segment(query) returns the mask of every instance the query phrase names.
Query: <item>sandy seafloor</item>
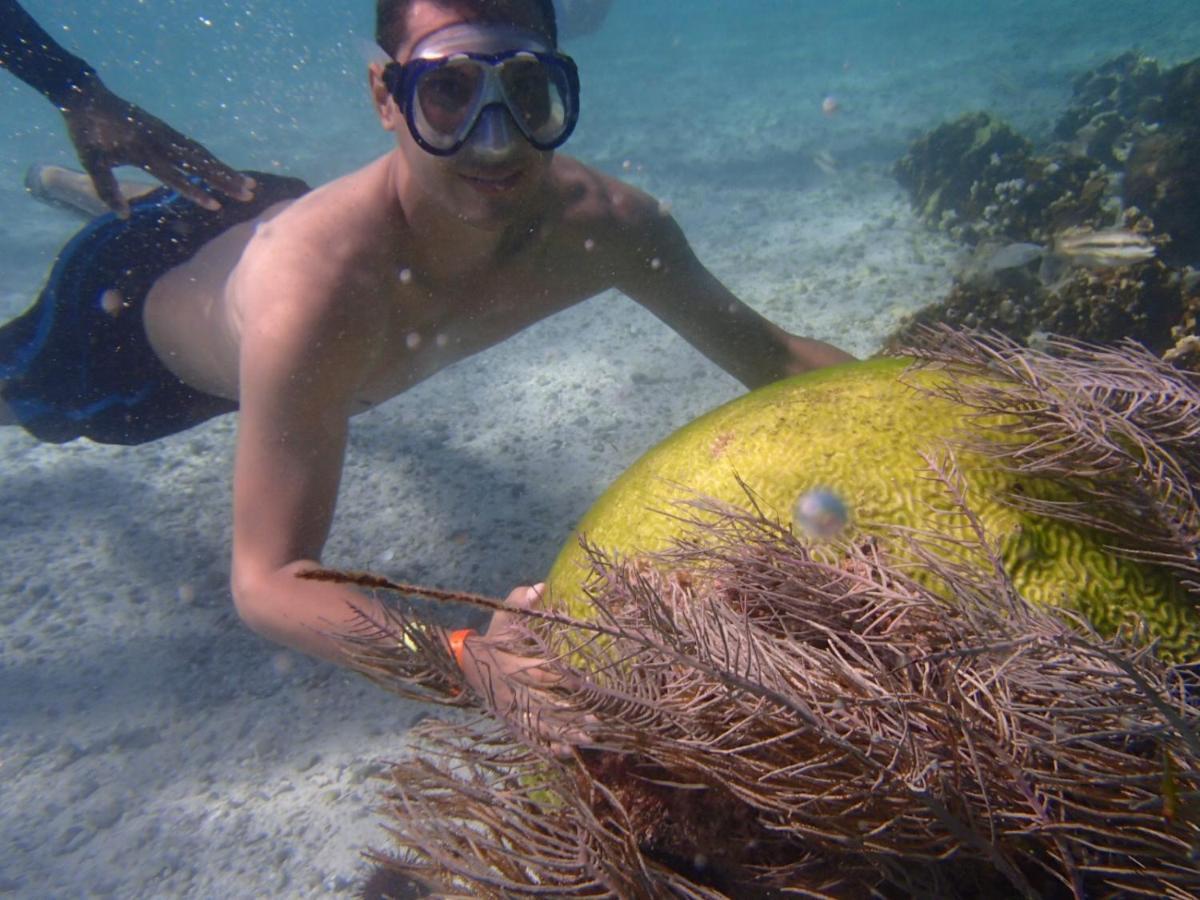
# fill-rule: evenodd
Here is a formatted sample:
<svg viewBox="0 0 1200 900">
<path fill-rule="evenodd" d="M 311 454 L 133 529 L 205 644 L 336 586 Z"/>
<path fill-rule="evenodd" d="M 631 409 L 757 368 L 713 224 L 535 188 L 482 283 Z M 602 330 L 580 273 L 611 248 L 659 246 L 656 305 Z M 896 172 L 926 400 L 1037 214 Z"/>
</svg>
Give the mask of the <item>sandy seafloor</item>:
<svg viewBox="0 0 1200 900">
<path fill-rule="evenodd" d="M 236 419 L 230 417 L 148 446 L 40 445 L 15 428 L 0 432 L 0 894 L 23 897 L 315 897 L 350 895 L 365 871 L 359 850 L 386 842 L 373 806 L 379 762 L 404 752 L 406 729 L 429 710 L 398 700 L 352 675 L 267 644 L 239 624 L 228 590 L 229 475 Z M 580 62 L 585 90 L 583 122 L 568 151 L 667 200 L 703 261 L 740 296 L 785 327 L 870 355 L 899 318 L 945 292 L 962 251 L 918 224 L 889 166 L 919 132 L 966 110 L 991 109 L 1041 138 L 1068 100 L 1071 77 L 1133 46 L 1172 64 L 1200 54 L 1200 23 L 1191 2 L 846 2 L 618 1 L 604 32 L 568 46 Z M 573 524 L 612 477 L 671 430 L 738 393 L 740 387 L 633 303 L 614 294 L 599 296 L 445 372 L 356 421 L 327 563 L 498 595 L 542 576 Z M 279 168 L 320 182 L 387 149 L 361 88 L 370 4 L 260 3 L 79 4 L 49 1 L 27 5 L 47 25 L 74 23 L 62 38 L 96 64 L 112 85 L 244 167 Z M 19 188 L 27 163 L 71 159 L 55 113 L 7 77 L 0 85 L 0 314 L 15 315 L 37 291 L 56 250 L 77 225 L 67 214 L 37 206 Z M 842 104 L 836 117 L 819 112 L 827 94 Z"/>
</svg>

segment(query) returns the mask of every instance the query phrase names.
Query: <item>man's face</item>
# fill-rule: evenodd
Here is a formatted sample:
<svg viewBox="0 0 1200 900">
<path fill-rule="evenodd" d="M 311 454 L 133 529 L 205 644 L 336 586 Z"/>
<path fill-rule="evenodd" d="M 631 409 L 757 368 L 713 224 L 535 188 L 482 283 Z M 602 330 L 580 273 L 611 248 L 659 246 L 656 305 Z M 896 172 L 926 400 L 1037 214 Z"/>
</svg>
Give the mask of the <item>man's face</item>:
<svg viewBox="0 0 1200 900">
<path fill-rule="evenodd" d="M 399 150 L 406 160 L 413 189 L 459 219 L 486 229 L 502 228 L 533 206 L 544 184 L 553 153 L 538 150 L 527 141 L 506 109 L 498 105 L 484 109 L 462 148 L 450 156 L 437 156 L 420 147 L 402 120 L 395 128 Z M 407 63 L 426 38 L 465 21 L 461 12 L 429 2 L 415 2 L 410 8 L 408 20 L 409 39 L 397 50 L 396 61 Z M 438 55 L 483 50 L 469 32 L 437 44 Z M 535 14 L 528 21 L 513 22 L 524 27 L 539 27 Z M 496 52 L 490 46 L 485 52 Z"/>
</svg>

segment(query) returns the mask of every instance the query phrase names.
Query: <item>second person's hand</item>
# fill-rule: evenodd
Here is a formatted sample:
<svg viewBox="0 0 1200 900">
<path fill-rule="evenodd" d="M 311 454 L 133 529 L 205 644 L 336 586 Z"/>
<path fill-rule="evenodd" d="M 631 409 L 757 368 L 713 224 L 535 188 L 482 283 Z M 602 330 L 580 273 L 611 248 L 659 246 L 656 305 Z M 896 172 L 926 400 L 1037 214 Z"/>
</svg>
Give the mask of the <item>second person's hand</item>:
<svg viewBox="0 0 1200 900">
<path fill-rule="evenodd" d="M 121 193 L 112 170 L 122 164 L 139 167 L 190 200 L 207 209 L 216 210 L 222 206 L 214 194 L 190 180 L 197 177 L 214 192 L 242 201 L 252 200 L 255 182 L 221 162 L 199 143 L 183 135 L 153 115 L 114 94 L 93 74 L 61 108 L 71 138 L 84 169 L 89 175 L 101 200 L 121 217 L 128 216 L 128 203 Z"/>
</svg>

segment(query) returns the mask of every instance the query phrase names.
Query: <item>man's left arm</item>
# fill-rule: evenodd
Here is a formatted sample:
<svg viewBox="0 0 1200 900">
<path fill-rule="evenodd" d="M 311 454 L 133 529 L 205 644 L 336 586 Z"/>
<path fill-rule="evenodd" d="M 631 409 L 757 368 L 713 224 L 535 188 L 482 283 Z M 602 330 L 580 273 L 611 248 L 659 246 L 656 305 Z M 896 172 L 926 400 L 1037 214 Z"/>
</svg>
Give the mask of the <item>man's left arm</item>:
<svg viewBox="0 0 1200 900">
<path fill-rule="evenodd" d="M 854 359 L 851 355 L 823 341 L 790 334 L 749 307 L 724 286 L 697 258 L 675 220 L 656 211 L 628 216 L 624 236 L 631 239 L 615 286 L 653 313 L 711 360 L 751 389 L 786 376 Z"/>
</svg>

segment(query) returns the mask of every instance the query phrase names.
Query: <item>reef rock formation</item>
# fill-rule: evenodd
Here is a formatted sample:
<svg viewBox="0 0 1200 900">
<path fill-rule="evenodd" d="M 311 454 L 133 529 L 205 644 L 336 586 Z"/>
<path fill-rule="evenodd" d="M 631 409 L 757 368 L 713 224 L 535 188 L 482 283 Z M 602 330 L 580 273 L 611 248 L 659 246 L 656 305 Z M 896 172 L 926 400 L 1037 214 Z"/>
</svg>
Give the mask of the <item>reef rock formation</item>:
<svg viewBox="0 0 1200 900">
<path fill-rule="evenodd" d="M 1165 80 L 1159 64 L 1154 60 L 1132 52 L 1127 52 L 1079 76 L 1073 84 L 1071 103 L 1055 125 L 1054 134 L 1068 152 L 1091 158 L 1114 170 L 1119 170 L 1126 158 L 1135 130 L 1144 130 L 1160 120 L 1164 113 L 1163 93 Z"/>
<path fill-rule="evenodd" d="M 985 238 L 1041 243 L 1050 240 L 1055 232 L 1072 225 L 1099 225 L 1112 215 L 1103 208 L 1109 182 L 1099 164 L 1085 158 L 1054 158 L 1035 155 L 1033 145 L 999 120 L 985 113 L 974 113 L 942 126 L 915 142 L 907 155 L 895 165 L 896 178 L 907 188 L 925 221 L 972 246 Z"/>
<path fill-rule="evenodd" d="M 1187 334 L 1196 334 L 1195 315 L 1184 320 L 1185 305 L 1195 303 L 1198 295 L 1188 292 L 1189 281 L 1159 261 L 1131 267 L 1093 270 L 1074 268 L 1050 290 L 1029 268 L 958 280 L 944 299 L 917 312 L 888 337 L 885 347 L 893 350 L 905 346 L 927 326 L 940 323 L 955 327 L 995 331 L 1035 345 L 1050 335 L 1066 335 L 1095 343 L 1110 343 L 1123 338 L 1132 338 L 1160 355 L 1169 351 Z"/>
<path fill-rule="evenodd" d="M 1191 301 L 1190 274 L 1200 263 L 1200 71 L 1200 59 L 1165 71 L 1153 60 L 1129 52 L 1076 79 L 1071 103 L 1054 128 L 1055 141 L 1040 149 L 995 118 L 978 112 L 942 126 L 917 141 L 894 169 L 924 219 L 975 249 L 975 257 L 948 297 L 918 314 L 893 336 L 893 344 L 903 343 L 915 325 L 934 322 L 993 328 L 1024 342 L 1047 332 L 1109 343 L 1131 336 L 1184 365 L 1194 365 L 1195 321 L 1182 315 Z M 1096 272 L 1067 260 L 1056 278 L 1038 281 L 989 262 L 1016 258 L 1007 247 L 1040 246 L 1050 252 L 1060 235 L 1086 228 L 1098 232 L 1116 228 L 1152 239 L 1158 261 L 1132 263 L 1116 272 Z"/>
</svg>

